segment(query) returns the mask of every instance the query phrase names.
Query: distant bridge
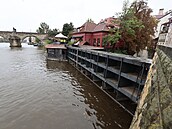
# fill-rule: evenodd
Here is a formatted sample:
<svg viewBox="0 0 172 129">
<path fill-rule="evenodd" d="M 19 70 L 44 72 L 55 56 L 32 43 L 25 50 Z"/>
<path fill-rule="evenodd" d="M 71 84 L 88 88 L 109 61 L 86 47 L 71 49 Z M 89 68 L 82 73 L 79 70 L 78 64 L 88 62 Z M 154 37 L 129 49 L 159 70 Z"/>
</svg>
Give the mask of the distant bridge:
<svg viewBox="0 0 172 129">
<path fill-rule="evenodd" d="M 7 31 L 0 31 L 0 36 L 6 41 L 10 41 L 10 38 L 15 35 L 16 38 L 17 36 L 20 40 L 20 42 L 24 42 L 22 41 L 27 37 L 35 37 L 42 41 L 48 37 L 48 34 L 43 34 L 31 32 L 21 32 Z"/>
<path fill-rule="evenodd" d="M 27 37 L 34 37 L 38 38 L 42 43 L 44 39 L 45 40 L 48 36 L 48 34 L 44 34 L 29 32 L 16 32 L 16 30 L 17 29 L 13 28 L 13 31 L 0 31 L 0 35 L 5 41 L 9 41 L 10 43 L 10 47 L 21 47 L 21 42 L 23 42 L 23 40 Z"/>
</svg>

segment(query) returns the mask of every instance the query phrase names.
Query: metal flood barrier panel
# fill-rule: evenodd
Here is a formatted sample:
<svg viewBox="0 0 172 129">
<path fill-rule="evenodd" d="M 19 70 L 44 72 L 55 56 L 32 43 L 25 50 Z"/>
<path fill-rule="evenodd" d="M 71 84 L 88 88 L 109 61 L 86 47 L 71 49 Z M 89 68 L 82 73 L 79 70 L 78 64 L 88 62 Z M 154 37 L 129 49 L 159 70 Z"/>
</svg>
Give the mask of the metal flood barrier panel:
<svg viewBox="0 0 172 129">
<path fill-rule="evenodd" d="M 100 51 L 84 49 L 72 47 L 68 47 L 68 59 L 71 64 L 72 64 L 83 73 L 88 77 L 95 82 L 99 84 L 100 87 L 104 90 L 108 90 L 112 91 L 115 95 L 117 99 L 121 100 L 127 98 L 131 100 L 135 103 L 137 103 L 139 99 L 145 83 L 149 68 L 151 64 L 152 60 L 150 59 L 143 59 L 134 57 L 127 55 L 111 53 Z"/>
</svg>

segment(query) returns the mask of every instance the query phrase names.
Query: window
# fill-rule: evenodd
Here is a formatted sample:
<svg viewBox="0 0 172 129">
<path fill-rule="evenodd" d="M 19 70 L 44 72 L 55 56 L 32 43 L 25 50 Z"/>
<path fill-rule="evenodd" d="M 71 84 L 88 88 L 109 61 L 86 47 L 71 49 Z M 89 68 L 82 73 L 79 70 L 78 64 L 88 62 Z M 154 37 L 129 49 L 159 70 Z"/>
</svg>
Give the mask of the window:
<svg viewBox="0 0 172 129">
<path fill-rule="evenodd" d="M 97 46 L 100 46 L 100 38 L 98 38 L 97 41 Z"/>
<path fill-rule="evenodd" d="M 89 41 L 89 45 L 91 43 L 91 39 L 89 39 L 88 43 Z"/>
<path fill-rule="evenodd" d="M 93 42 L 93 46 L 96 46 L 96 39 L 94 38 Z"/>
<path fill-rule="evenodd" d="M 165 24 L 161 26 L 161 30 L 160 33 L 168 33 L 169 28 L 169 24 Z"/>
</svg>

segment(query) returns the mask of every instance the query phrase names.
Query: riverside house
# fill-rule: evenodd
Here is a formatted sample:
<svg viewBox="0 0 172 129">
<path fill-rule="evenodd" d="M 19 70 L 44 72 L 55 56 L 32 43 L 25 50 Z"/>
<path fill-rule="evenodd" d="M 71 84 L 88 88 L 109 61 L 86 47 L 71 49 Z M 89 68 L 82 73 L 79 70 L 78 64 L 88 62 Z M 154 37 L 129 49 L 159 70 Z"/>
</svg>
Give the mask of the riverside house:
<svg viewBox="0 0 172 129">
<path fill-rule="evenodd" d="M 77 28 L 76 28 L 72 34 L 72 39 L 76 40 L 74 41 L 79 41 L 79 44 L 77 45 L 84 45 L 86 42 L 87 44 L 88 45 L 99 47 L 103 47 L 103 37 L 107 35 L 108 33 L 109 35 L 109 30 L 112 28 L 117 27 L 119 26 L 115 25 L 113 21 L 116 19 L 114 17 L 110 17 L 108 18 L 107 18 L 103 20 L 102 20 L 97 24 L 92 21 L 88 21 L 81 26 Z"/>
</svg>

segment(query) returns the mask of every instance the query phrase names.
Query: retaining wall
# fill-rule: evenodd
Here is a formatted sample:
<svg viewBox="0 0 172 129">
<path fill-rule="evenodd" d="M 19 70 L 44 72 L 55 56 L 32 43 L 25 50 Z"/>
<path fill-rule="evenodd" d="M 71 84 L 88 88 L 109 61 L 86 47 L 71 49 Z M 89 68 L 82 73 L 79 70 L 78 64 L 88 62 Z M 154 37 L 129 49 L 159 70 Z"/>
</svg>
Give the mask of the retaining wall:
<svg viewBox="0 0 172 129">
<path fill-rule="evenodd" d="M 164 46 L 159 46 L 154 56 L 152 64 L 150 68 L 146 82 L 142 93 L 141 98 L 134 116 L 130 129 L 172 129 L 172 48 Z"/>
</svg>

